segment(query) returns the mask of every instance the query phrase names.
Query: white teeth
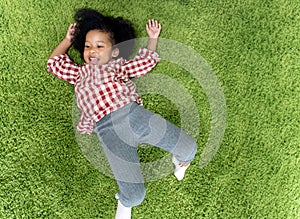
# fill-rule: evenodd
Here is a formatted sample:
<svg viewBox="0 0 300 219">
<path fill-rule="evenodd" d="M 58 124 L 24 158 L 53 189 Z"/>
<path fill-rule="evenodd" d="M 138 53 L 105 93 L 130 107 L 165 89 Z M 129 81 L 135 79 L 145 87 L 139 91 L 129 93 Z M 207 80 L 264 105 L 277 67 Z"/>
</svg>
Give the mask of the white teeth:
<svg viewBox="0 0 300 219">
<path fill-rule="evenodd" d="M 89 63 L 92 64 L 97 64 L 99 60 L 99 59 L 95 57 L 91 57 L 90 59 L 89 57 Z"/>
</svg>

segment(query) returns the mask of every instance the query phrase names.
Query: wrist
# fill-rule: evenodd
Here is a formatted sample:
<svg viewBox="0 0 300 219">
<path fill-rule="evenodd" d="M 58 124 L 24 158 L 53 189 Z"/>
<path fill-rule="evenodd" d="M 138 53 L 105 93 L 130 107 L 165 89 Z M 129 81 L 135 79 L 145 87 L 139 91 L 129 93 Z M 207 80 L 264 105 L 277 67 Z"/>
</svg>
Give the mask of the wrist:
<svg viewBox="0 0 300 219">
<path fill-rule="evenodd" d="M 156 38 L 149 38 L 148 42 L 147 47 L 149 50 L 156 51 L 157 46 L 158 42 L 158 39 Z"/>
<path fill-rule="evenodd" d="M 67 38 L 64 38 L 62 42 L 63 49 L 64 48 L 68 50 L 72 45 L 71 39 Z"/>
<path fill-rule="evenodd" d="M 72 39 L 68 37 L 66 37 L 62 40 L 65 41 L 67 43 L 72 44 Z"/>
</svg>

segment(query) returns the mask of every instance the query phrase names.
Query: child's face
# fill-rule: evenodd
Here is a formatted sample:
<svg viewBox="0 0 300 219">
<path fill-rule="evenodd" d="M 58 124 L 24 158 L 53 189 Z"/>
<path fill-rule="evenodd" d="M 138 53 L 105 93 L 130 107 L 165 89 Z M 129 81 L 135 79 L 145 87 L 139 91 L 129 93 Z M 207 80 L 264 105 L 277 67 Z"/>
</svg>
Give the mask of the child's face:
<svg viewBox="0 0 300 219">
<path fill-rule="evenodd" d="M 118 55 L 118 49 L 112 50 L 112 44 L 110 40 L 110 36 L 109 33 L 103 32 L 99 30 L 92 30 L 87 33 L 86 38 L 84 52 L 83 56 L 84 60 L 87 64 L 100 65 L 108 63 L 113 57 L 117 57 Z"/>
</svg>

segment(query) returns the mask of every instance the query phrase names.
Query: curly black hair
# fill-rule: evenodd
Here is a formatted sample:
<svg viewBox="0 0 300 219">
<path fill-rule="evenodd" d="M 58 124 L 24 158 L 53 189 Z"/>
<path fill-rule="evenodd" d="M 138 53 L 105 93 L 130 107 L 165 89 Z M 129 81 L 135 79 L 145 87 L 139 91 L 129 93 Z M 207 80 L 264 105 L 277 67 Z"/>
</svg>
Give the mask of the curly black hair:
<svg viewBox="0 0 300 219">
<path fill-rule="evenodd" d="M 83 59 L 83 55 L 85 43 L 85 38 L 87 33 L 92 30 L 99 30 L 108 33 L 110 37 L 110 40 L 114 48 L 119 48 L 119 56 L 117 57 L 122 57 L 126 59 L 130 56 L 133 51 L 134 47 L 134 41 L 136 34 L 132 24 L 129 20 L 119 17 L 115 18 L 111 16 L 105 16 L 99 12 L 93 9 L 87 8 L 82 8 L 77 10 L 74 16 L 74 19 L 76 23 L 76 26 L 73 38 L 72 39 L 73 46 L 80 54 Z"/>
</svg>

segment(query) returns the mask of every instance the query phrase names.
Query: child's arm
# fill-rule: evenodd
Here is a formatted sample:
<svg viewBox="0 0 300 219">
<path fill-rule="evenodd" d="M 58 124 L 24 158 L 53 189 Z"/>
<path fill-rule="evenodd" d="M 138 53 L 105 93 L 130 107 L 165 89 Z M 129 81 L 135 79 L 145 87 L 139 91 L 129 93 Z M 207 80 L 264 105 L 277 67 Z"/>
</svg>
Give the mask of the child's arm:
<svg viewBox="0 0 300 219">
<path fill-rule="evenodd" d="M 50 72 L 57 77 L 68 82 L 72 84 L 76 83 L 80 66 L 76 64 L 69 58 L 67 54 L 66 54 L 69 48 L 71 47 L 72 43 L 71 41 L 74 33 L 75 25 L 76 24 L 71 24 L 68 29 L 67 33 L 65 37 L 53 51 L 50 56 L 47 63 L 47 71 Z"/>
<path fill-rule="evenodd" d="M 151 21 L 150 19 L 146 25 L 146 30 L 149 38 L 148 40 L 147 49 L 151 50 L 152 51 L 156 51 L 158 40 L 158 38 L 160 34 L 161 30 L 161 24 L 156 20 L 152 19 Z"/>
<path fill-rule="evenodd" d="M 53 57 L 67 53 L 68 49 L 71 47 L 72 43 L 71 41 L 73 36 L 76 24 L 71 24 L 68 29 L 67 33 L 65 37 L 58 45 L 53 51 L 50 56 L 49 58 L 53 58 Z"/>
<path fill-rule="evenodd" d="M 148 36 L 148 40 L 147 49 L 145 48 L 141 48 L 138 55 L 136 55 L 134 59 L 128 61 L 123 65 L 123 69 L 130 78 L 137 77 L 135 78 L 140 77 L 146 74 L 151 71 L 160 60 L 160 59 L 157 53 L 155 52 L 157 47 L 158 40 L 159 34 L 160 36 L 161 27 L 160 23 L 156 20 L 153 19 L 148 21 L 146 25 L 146 29 Z"/>
</svg>

